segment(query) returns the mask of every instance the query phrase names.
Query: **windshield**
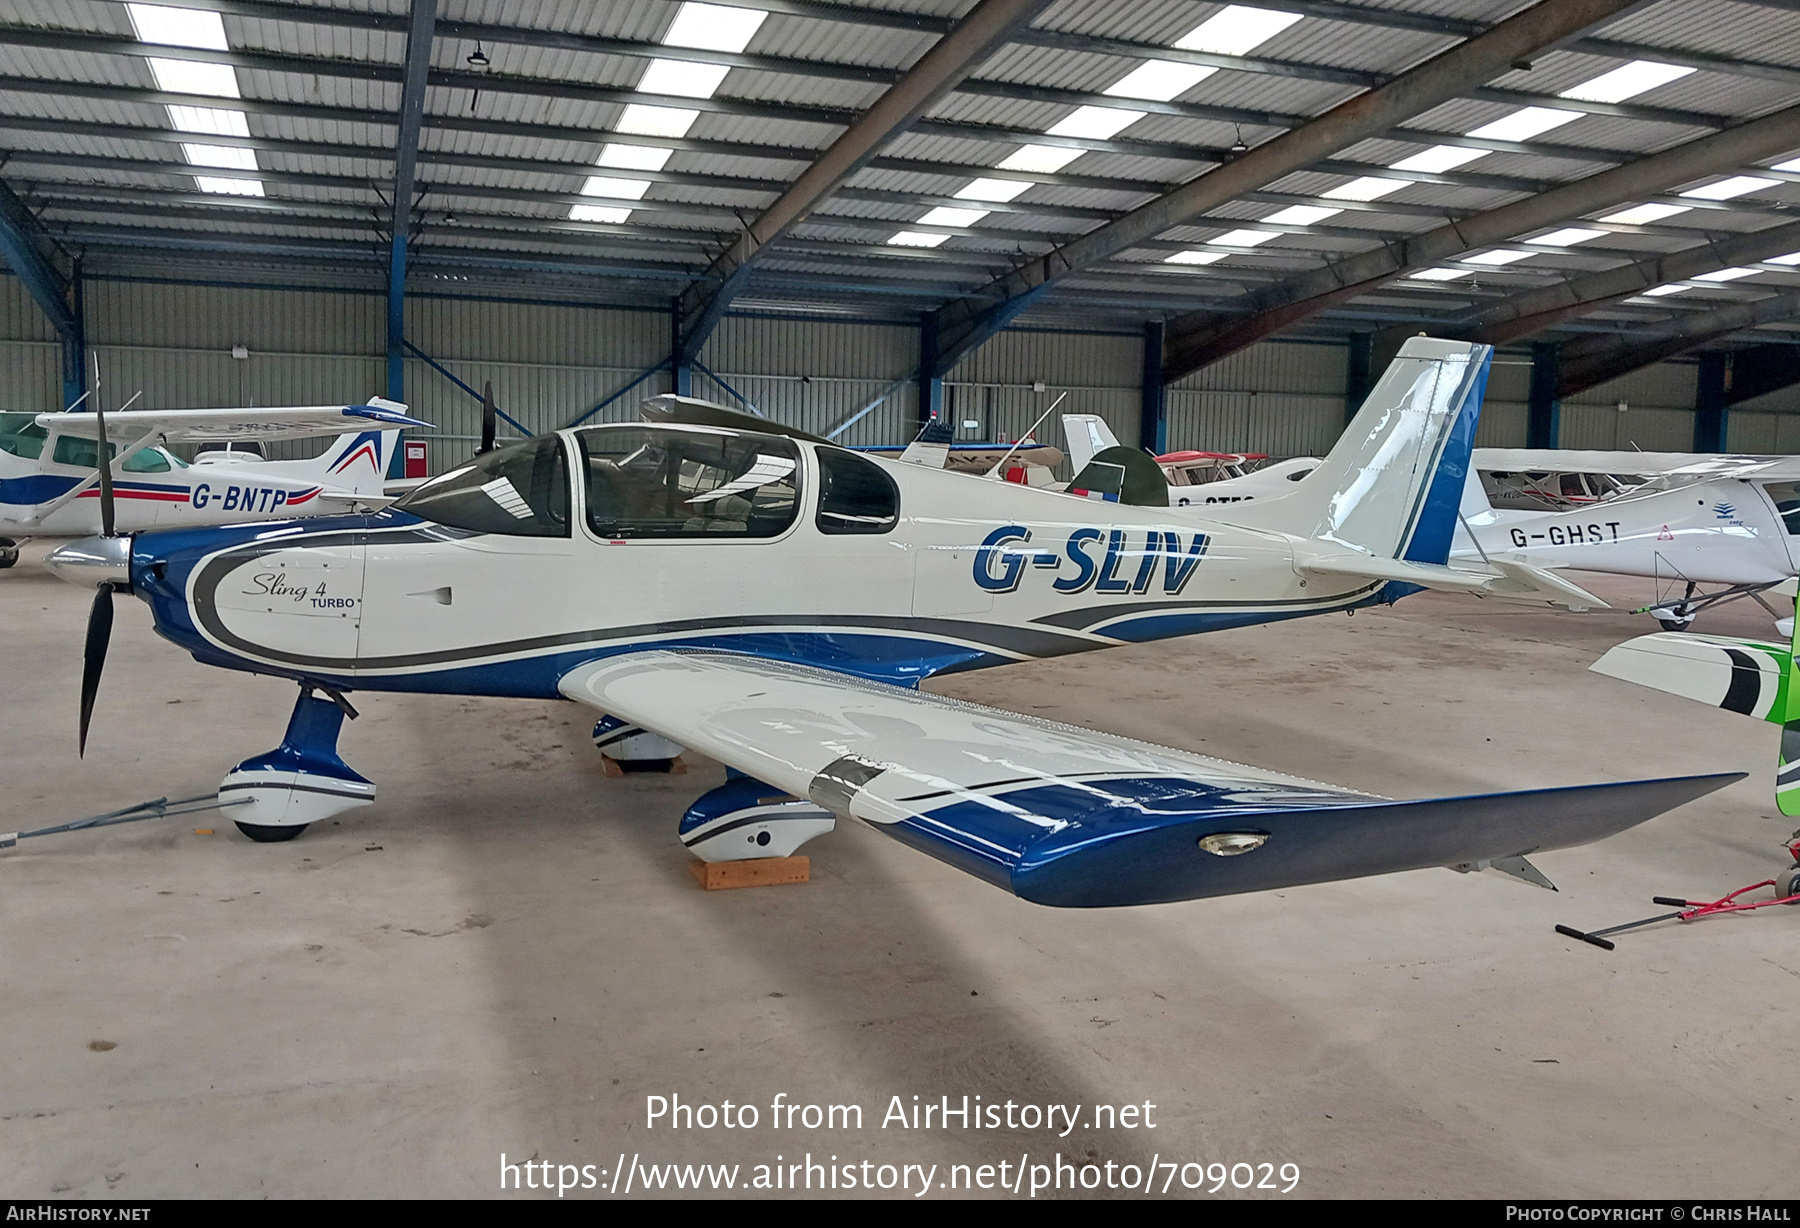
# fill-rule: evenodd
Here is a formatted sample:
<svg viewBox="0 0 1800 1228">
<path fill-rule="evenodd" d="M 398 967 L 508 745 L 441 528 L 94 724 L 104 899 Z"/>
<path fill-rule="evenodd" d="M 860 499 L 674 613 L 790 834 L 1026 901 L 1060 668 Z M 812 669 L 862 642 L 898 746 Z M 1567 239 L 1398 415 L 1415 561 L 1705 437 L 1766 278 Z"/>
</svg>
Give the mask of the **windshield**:
<svg viewBox="0 0 1800 1228">
<path fill-rule="evenodd" d="M 0 450 L 27 459 L 39 459 L 46 437 L 46 431 L 36 424 L 34 413 L 0 413 Z"/>
<path fill-rule="evenodd" d="M 780 437 L 748 433 L 721 433 L 649 427 L 600 427 L 581 432 L 589 524 L 597 535 L 608 538 L 729 536 L 741 539 L 777 536 L 793 522 L 796 513 L 799 454 L 792 442 Z"/>
<path fill-rule="evenodd" d="M 561 441 L 554 435 L 527 440 L 480 456 L 471 462 L 428 481 L 395 503 L 396 508 L 451 527 L 501 535 L 568 537 L 569 480 Z"/>
</svg>

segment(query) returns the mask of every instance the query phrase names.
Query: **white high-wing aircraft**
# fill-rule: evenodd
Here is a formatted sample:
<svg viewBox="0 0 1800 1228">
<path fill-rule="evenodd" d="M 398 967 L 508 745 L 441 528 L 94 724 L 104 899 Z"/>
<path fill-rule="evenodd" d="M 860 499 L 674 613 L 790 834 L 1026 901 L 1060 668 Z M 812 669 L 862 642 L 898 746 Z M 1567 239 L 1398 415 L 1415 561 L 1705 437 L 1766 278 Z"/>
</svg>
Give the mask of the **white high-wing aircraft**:
<svg viewBox="0 0 1800 1228">
<path fill-rule="evenodd" d="M 1169 486 L 1170 506 L 1212 506 L 1279 497 L 1292 492 L 1292 484 L 1301 480 L 1321 463 L 1317 457 L 1294 457 L 1250 470 L 1245 468 L 1251 460 L 1264 458 L 1243 454 L 1195 452 L 1173 452 L 1153 457 Z M 1104 420 L 1099 415 L 1071 414 L 1062 417 L 1072 463 L 1078 474 L 1098 455 L 1121 446 Z"/>
<path fill-rule="evenodd" d="M 335 743 L 355 689 L 572 700 L 678 747 L 694 747 L 743 774 L 698 799 L 678 826 L 682 842 L 707 861 L 779 856 L 851 816 L 914 848 L 1029 900 L 1062 907 L 1149 904 L 1435 866 L 1531 873 L 1523 855 L 1608 836 L 1740 778 L 1732 774 L 1402 802 L 924 693 L 916 686 L 932 675 L 1367 606 L 1425 587 L 1546 602 L 1599 603 L 1577 588 L 1524 564 L 1453 570 L 1445 565 L 1492 348 L 1411 338 L 1329 457 L 1286 497 L 1202 512 L 1166 507 L 1127 474 L 1126 501 L 1102 501 L 867 457 L 756 419 L 691 426 L 672 420 L 580 427 L 516 443 L 435 478 L 379 514 L 294 523 L 102 536 L 59 548 L 49 565 L 68 581 L 97 587 L 83 678 L 83 738 L 101 675 L 115 588 L 147 601 L 159 632 L 209 665 L 290 677 L 302 688 L 281 746 L 232 768 L 220 791 L 251 800 L 239 825 L 255 840 L 289 839 L 310 823 L 373 800 L 376 787 L 340 759 Z"/>
<path fill-rule="evenodd" d="M 1722 601 L 1749 597 L 1768 607 L 1761 594 L 1793 581 L 1800 561 L 1800 457 L 1477 449 L 1450 557 L 1458 561 L 1519 560 L 1547 569 L 1567 568 L 1650 578 L 1658 582 L 1659 603 L 1649 610 L 1670 631 L 1686 629 L 1700 610 Z M 1625 492 L 1561 511 L 1494 508 L 1477 472 L 1537 472 L 1617 475 L 1643 481 Z M 1707 593 L 1701 585 L 1720 586 Z"/>
<path fill-rule="evenodd" d="M 365 405 L 112 412 L 104 414 L 117 527 L 127 532 L 330 514 L 385 505 L 384 480 L 400 427 L 430 427 L 406 414 L 404 405 L 374 397 Z M 17 562 L 19 541 L 39 536 L 86 536 L 100 531 L 99 416 L 88 411 L 35 414 L 0 413 L 0 568 Z M 270 461 L 227 453 L 189 465 L 167 449 L 166 444 L 293 439 L 339 435 L 321 457 L 298 461 Z"/>
</svg>

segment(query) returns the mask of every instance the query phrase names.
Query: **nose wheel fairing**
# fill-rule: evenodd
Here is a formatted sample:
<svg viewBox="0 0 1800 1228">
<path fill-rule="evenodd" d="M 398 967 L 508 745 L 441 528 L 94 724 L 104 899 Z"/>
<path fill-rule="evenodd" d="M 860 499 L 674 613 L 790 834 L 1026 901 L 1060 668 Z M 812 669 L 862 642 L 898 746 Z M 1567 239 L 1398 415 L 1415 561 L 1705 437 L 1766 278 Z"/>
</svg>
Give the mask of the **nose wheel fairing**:
<svg viewBox="0 0 1800 1228">
<path fill-rule="evenodd" d="M 346 710 L 341 701 L 317 695 L 310 686 L 302 688 L 280 746 L 241 762 L 227 774 L 218 790 L 222 798 L 250 798 L 250 804 L 233 809 L 238 828 L 255 841 L 272 842 L 291 839 L 310 824 L 374 801 L 377 787 L 347 766 L 337 753 L 336 744 Z"/>
</svg>

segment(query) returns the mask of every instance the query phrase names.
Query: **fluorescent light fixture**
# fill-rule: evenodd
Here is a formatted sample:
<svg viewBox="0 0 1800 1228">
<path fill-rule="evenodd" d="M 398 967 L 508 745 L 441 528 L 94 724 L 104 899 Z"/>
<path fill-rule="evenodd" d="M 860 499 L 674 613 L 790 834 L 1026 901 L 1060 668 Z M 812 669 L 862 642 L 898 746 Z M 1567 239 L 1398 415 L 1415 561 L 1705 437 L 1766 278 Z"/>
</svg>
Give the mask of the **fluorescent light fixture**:
<svg viewBox="0 0 1800 1228">
<path fill-rule="evenodd" d="M 1255 247 L 1267 242 L 1278 236 L 1279 232 L 1274 232 L 1241 229 L 1230 231 L 1207 242 L 1229 247 Z"/>
<path fill-rule="evenodd" d="M 1795 266 L 1800 265 L 1800 251 L 1770 258 L 1765 263 L 1787 266 Z"/>
<path fill-rule="evenodd" d="M 1341 209 L 1312 206 L 1298 205 L 1284 209 L 1261 220 L 1268 223 L 1284 225 L 1308 226 L 1343 212 Z"/>
<path fill-rule="evenodd" d="M 1639 297 L 1660 297 L 1684 293 L 1689 287 L 1676 284 L 1665 284 L 1646 291 Z"/>
<path fill-rule="evenodd" d="M 689 2 L 682 4 L 673 23 L 661 41 L 667 45 L 736 53 L 743 51 L 768 15 L 764 10 Z"/>
<path fill-rule="evenodd" d="M 188 162 L 197 165 L 217 168 L 256 171 L 258 167 L 254 151 L 246 148 L 184 143 L 182 147 Z"/>
<path fill-rule="evenodd" d="M 622 169 L 661 171 L 674 151 L 668 148 L 609 143 L 603 146 L 597 162 L 598 166 Z"/>
<path fill-rule="evenodd" d="M 1196 250 L 1187 250 L 1172 254 L 1164 259 L 1163 263 L 1182 265 L 1210 265 L 1226 258 L 1228 253 Z"/>
<path fill-rule="evenodd" d="M 677 138 L 685 135 L 698 116 L 699 111 L 640 104 L 628 104 L 614 128 L 619 132 L 642 135 Z"/>
<path fill-rule="evenodd" d="M 1606 103 L 1621 102 L 1697 71 L 1693 68 L 1639 60 L 1605 73 L 1571 89 L 1561 92 L 1560 97 Z"/>
<path fill-rule="evenodd" d="M 215 108 L 171 105 L 167 108 L 171 124 L 176 130 L 193 134 L 249 137 L 246 115 L 240 111 Z"/>
<path fill-rule="evenodd" d="M 1029 181 L 1007 180 L 988 178 L 977 178 L 953 195 L 960 199 L 1006 202 L 1014 199 L 1025 191 L 1036 185 Z"/>
<path fill-rule="evenodd" d="M 1756 275 L 1760 270 L 1743 267 L 1732 267 L 1698 275 L 1693 280 L 1711 282 L 1728 282 Z"/>
<path fill-rule="evenodd" d="M 1734 176 L 1712 184 L 1679 193 L 1684 198 L 1723 201 L 1776 185 L 1780 181 L 1752 176 Z"/>
<path fill-rule="evenodd" d="M 1530 240 L 1528 242 L 1549 246 L 1572 246 L 1602 236 L 1608 232 L 1589 228 L 1571 227 L 1557 230 Z"/>
<path fill-rule="evenodd" d="M 1504 266 L 1527 258 L 1538 253 L 1516 249 L 1498 249 L 1465 258 L 1467 263 L 1495 266 Z"/>
<path fill-rule="evenodd" d="M 1107 140 L 1126 127 L 1144 117 L 1144 112 L 1094 106 L 1082 106 L 1046 131 L 1051 135 Z"/>
<path fill-rule="evenodd" d="M 1472 275 L 1472 270 L 1445 268 L 1431 268 L 1406 275 L 1409 280 L 1432 281 L 1448 281 Z"/>
<path fill-rule="evenodd" d="M 1640 225 L 1653 223 L 1689 211 L 1686 207 L 1663 204 L 1646 204 L 1633 207 L 1601 218 L 1603 222 L 1626 225 Z"/>
<path fill-rule="evenodd" d="M 700 98 L 710 98 L 731 69 L 727 66 L 674 60 L 653 59 L 635 88 L 642 92 Z"/>
<path fill-rule="evenodd" d="M 589 205 L 576 205 L 571 208 L 569 216 L 571 220 L 590 222 L 618 224 L 627 221 L 631 212 L 629 208 Z"/>
<path fill-rule="evenodd" d="M 1151 59 L 1102 92 L 1111 96 L 1169 101 L 1218 71 L 1210 67 Z"/>
<path fill-rule="evenodd" d="M 1466 135 L 1495 140 L 1526 141 L 1542 133 L 1581 118 L 1581 112 L 1541 107 L 1526 107 L 1473 130 Z"/>
<path fill-rule="evenodd" d="M 196 176 L 195 181 L 198 188 L 203 192 L 215 194 L 254 197 L 262 197 L 266 195 L 261 180 L 200 176 Z"/>
<path fill-rule="evenodd" d="M 242 97 L 232 65 L 152 58 L 147 61 L 159 88 L 167 92 L 197 94 L 234 98 Z"/>
<path fill-rule="evenodd" d="M 1230 5 L 1175 42 L 1177 48 L 1231 55 L 1244 55 L 1300 20 L 1301 14 L 1278 12 L 1240 5 Z"/>
<path fill-rule="evenodd" d="M 951 227 L 967 227 L 986 216 L 989 211 L 977 209 L 962 209 L 950 207 L 936 207 L 917 220 L 917 224 Z"/>
<path fill-rule="evenodd" d="M 1327 198 L 1363 201 L 1375 201 L 1411 185 L 1407 181 L 1364 176 L 1324 191 L 1321 195 Z"/>
<path fill-rule="evenodd" d="M 901 231 L 890 237 L 887 243 L 891 245 L 926 248 L 934 248 L 945 242 L 949 236 L 906 231 Z"/>
<path fill-rule="evenodd" d="M 1438 173 L 1445 172 L 1485 156 L 1487 151 L 1444 145 L 1439 145 L 1391 164 L 1389 169 L 1427 173 Z"/>
<path fill-rule="evenodd" d="M 229 50 L 219 13 L 201 10 L 139 4 L 127 4 L 128 12 L 139 39 L 149 43 L 219 50 Z"/>
<path fill-rule="evenodd" d="M 651 185 L 649 180 L 626 179 L 608 176 L 591 176 L 586 179 L 580 193 L 584 195 L 640 200 Z"/>
<path fill-rule="evenodd" d="M 1038 173 L 1055 173 L 1087 151 L 1077 149 L 1040 145 L 1025 145 L 998 164 L 1001 169 Z"/>
</svg>

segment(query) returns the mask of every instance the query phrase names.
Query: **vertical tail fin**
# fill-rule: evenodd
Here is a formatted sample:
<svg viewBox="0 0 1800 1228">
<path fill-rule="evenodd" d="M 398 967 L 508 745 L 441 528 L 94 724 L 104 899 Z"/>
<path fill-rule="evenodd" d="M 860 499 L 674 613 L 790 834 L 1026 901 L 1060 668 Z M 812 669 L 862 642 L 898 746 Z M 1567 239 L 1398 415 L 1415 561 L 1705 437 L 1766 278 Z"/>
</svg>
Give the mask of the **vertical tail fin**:
<svg viewBox="0 0 1800 1228">
<path fill-rule="evenodd" d="M 954 439 L 954 432 L 950 424 L 940 418 L 934 417 L 925 424 L 913 442 L 907 446 L 900 458 L 902 462 L 914 464 L 929 468 L 944 469 L 947 463 L 949 448 Z"/>
<path fill-rule="evenodd" d="M 352 432 L 339 435 L 321 456 L 309 460 L 265 462 L 261 469 L 300 480 L 308 480 L 356 494 L 378 495 L 382 493 L 390 459 L 398 445 L 402 431 L 395 429 Z"/>
<path fill-rule="evenodd" d="M 1492 346 L 1422 337 L 1408 339 L 1327 457 L 1286 496 L 1231 509 L 1230 518 L 1243 524 L 1341 544 L 1379 557 L 1441 565 L 1447 561 L 1469 470 L 1477 423 L 1493 354 Z"/>
<path fill-rule="evenodd" d="M 1074 472 L 1079 473 L 1086 468 L 1098 452 L 1119 445 L 1103 418 L 1097 415 L 1079 414 L 1068 414 L 1061 416 L 1069 449 L 1069 456 Z"/>
</svg>

